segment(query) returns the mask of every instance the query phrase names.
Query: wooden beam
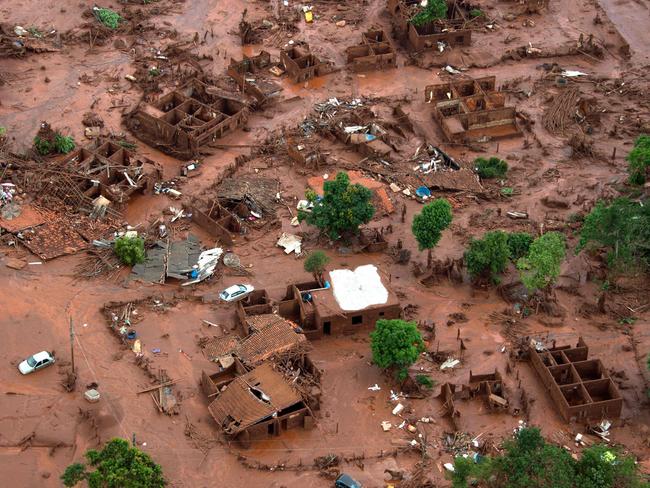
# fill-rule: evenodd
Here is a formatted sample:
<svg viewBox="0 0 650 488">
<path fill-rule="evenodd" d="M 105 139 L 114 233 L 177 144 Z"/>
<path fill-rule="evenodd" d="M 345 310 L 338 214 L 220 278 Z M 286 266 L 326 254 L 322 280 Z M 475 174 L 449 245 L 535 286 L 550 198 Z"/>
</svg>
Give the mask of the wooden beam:
<svg viewBox="0 0 650 488">
<path fill-rule="evenodd" d="M 137 392 L 137 394 L 139 394 L 149 392 L 159 388 L 172 385 L 176 383 L 176 380 L 172 380 L 147 388 Z"/>
</svg>

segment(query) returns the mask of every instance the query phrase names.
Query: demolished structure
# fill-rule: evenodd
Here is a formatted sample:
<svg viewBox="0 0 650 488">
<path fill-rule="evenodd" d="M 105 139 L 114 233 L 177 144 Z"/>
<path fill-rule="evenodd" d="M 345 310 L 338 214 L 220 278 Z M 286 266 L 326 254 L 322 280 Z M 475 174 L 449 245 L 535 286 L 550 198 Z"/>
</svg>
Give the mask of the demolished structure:
<svg viewBox="0 0 650 488">
<path fill-rule="evenodd" d="M 547 349 L 536 342 L 530 347 L 530 356 L 533 367 L 550 395 L 564 420 L 568 422 L 579 421 L 610 419 L 620 418 L 623 400 L 616 386 L 600 359 L 588 359 L 589 349 L 584 340 L 580 337 L 575 347 L 569 346 L 560 346 Z"/>
<path fill-rule="evenodd" d="M 430 85 L 425 88 L 425 102 L 433 105 L 433 117 L 439 124 L 445 137 L 449 142 L 460 143 L 488 139 L 495 139 L 522 135 L 516 119 L 516 110 L 512 107 L 505 107 L 506 94 L 496 89 L 496 77 L 490 76 L 481 78 L 464 80 Z"/>
<path fill-rule="evenodd" d="M 275 371 L 271 363 L 266 363 L 257 368 L 233 379 L 222 387 L 208 407 L 209 412 L 226 436 L 236 439 L 245 445 L 254 437 L 279 435 L 282 431 L 299 426 L 309 427 L 311 423 L 311 413 L 298 391 L 294 389 L 281 373 Z"/>
<path fill-rule="evenodd" d="M 300 83 L 332 72 L 332 67 L 329 63 L 322 61 L 310 51 L 308 43 L 291 43 L 283 48 L 280 53 L 281 63 L 291 79 L 295 83 Z"/>
<path fill-rule="evenodd" d="M 272 66 L 270 52 L 262 51 L 257 56 L 251 57 L 244 55 L 242 62 L 231 59 L 227 72 L 230 77 L 234 79 L 243 92 L 250 95 L 255 98 L 258 107 L 262 107 L 268 102 L 270 97 L 282 90 L 281 86 L 269 80 L 264 74 Z"/>
<path fill-rule="evenodd" d="M 359 71 L 390 68 L 395 68 L 397 65 L 397 58 L 396 53 L 383 30 L 370 30 L 362 34 L 361 45 L 348 47 L 346 50 L 346 57 L 348 66 L 355 71 Z"/>
<path fill-rule="evenodd" d="M 447 46 L 469 46 L 471 42 L 471 30 L 466 28 L 467 18 L 460 2 L 456 0 L 449 0 L 447 18 L 439 19 L 416 26 L 410 21 L 423 8 L 420 0 L 388 0 L 387 7 L 391 20 L 394 37 L 404 44 L 409 50 L 417 52 L 427 49 L 443 49 Z"/>
<path fill-rule="evenodd" d="M 171 91 L 152 104 L 141 102 L 126 118 L 126 125 L 137 137 L 149 145 L 176 156 L 189 159 L 199 154 L 200 147 L 210 143 L 241 126 L 246 122 L 250 106 L 236 96 L 205 84 L 198 79 L 194 78 L 181 88 Z"/>
</svg>

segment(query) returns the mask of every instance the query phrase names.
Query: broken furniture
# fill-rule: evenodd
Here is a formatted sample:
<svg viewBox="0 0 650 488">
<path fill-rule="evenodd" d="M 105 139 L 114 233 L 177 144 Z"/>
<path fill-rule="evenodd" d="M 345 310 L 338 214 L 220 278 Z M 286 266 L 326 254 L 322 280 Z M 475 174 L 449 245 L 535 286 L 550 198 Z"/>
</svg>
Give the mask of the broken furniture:
<svg viewBox="0 0 650 488">
<path fill-rule="evenodd" d="M 215 141 L 227 133 L 241 126 L 246 122 L 249 109 L 248 105 L 236 96 L 205 84 L 195 77 L 182 87 L 166 94 L 151 104 L 142 102 L 130 113 L 126 116 L 126 125 L 136 136 L 151 146 L 173 155 L 187 159 L 191 159 L 199 154 L 200 147 Z"/>
<path fill-rule="evenodd" d="M 460 143 L 488 139 L 496 139 L 522 135 L 516 120 L 516 110 L 512 107 L 505 107 L 506 94 L 495 89 L 496 80 L 494 76 L 464 80 L 430 85 L 425 88 L 425 101 L 434 105 L 433 118 L 437 120 L 448 142 Z"/>
<path fill-rule="evenodd" d="M 360 45 L 348 47 L 346 50 L 347 63 L 353 71 L 359 71 L 389 68 L 395 68 L 397 65 L 397 60 L 396 53 L 383 30 L 370 30 L 362 34 L 362 39 Z"/>
<path fill-rule="evenodd" d="M 589 348 L 580 336 L 576 347 L 562 346 L 545 349 L 539 342 L 535 342 L 530 348 L 530 354 L 532 365 L 565 421 L 569 422 L 576 421 L 600 420 L 604 418 L 615 419 L 620 418 L 623 400 L 615 384 L 602 363 L 599 359 L 588 359 Z"/>
<path fill-rule="evenodd" d="M 298 83 L 306 81 L 318 76 L 322 76 L 331 72 L 332 70 L 330 63 L 321 61 L 318 57 L 312 54 L 307 43 L 295 43 L 286 46 L 281 50 L 280 55 L 281 63 L 291 79 L 294 83 Z"/>
<path fill-rule="evenodd" d="M 227 71 L 228 75 L 233 78 L 242 91 L 254 97 L 257 102 L 258 107 L 264 106 L 271 96 L 282 90 L 281 86 L 269 80 L 263 73 L 268 71 L 271 66 L 271 56 L 267 51 L 262 51 L 256 56 L 252 57 L 244 56 L 242 61 L 237 61 L 231 58 L 230 64 Z"/>
<path fill-rule="evenodd" d="M 440 19 L 417 26 L 409 21 L 422 9 L 421 0 L 388 0 L 387 9 L 391 17 L 391 22 L 393 29 L 393 35 L 410 50 L 416 52 L 432 48 L 439 49 L 448 46 L 469 46 L 471 42 L 471 30 L 466 28 L 467 18 L 464 11 L 457 0 L 447 0 L 448 10 L 447 19 Z"/>
<path fill-rule="evenodd" d="M 208 407 L 208 411 L 226 436 L 238 440 L 245 447 L 249 446 L 251 438 L 279 435 L 281 431 L 300 426 L 309 427 L 313 421 L 311 413 L 300 394 L 282 374 L 274 370 L 273 364 L 265 363 L 245 374 L 236 377 L 222 387 Z"/>
</svg>

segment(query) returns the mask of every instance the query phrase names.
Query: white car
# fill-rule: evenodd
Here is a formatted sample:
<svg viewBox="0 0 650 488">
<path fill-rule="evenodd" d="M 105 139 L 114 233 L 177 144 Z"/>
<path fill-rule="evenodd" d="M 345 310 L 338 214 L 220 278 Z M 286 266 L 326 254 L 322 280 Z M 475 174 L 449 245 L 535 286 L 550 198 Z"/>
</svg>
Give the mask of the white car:
<svg viewBox="0 0 650 488">
<path fill-rule="evenodd" d="M 24 375 L 49 366 L 55 362 L 55 358 L 47 351 L 42 351 L 35 354 L 20 363 L 18 366 L 19 371 Z"/>
<path fill-rule="evenodd" d="M 222 291 L 219 296 L 223 301 L 230 302 L 236 301 L 243 298 L 248 295 L 254 291 L 254 287 L 252 285 L 242 284 L 237 284 L 229 287 Z"/>
</svg>

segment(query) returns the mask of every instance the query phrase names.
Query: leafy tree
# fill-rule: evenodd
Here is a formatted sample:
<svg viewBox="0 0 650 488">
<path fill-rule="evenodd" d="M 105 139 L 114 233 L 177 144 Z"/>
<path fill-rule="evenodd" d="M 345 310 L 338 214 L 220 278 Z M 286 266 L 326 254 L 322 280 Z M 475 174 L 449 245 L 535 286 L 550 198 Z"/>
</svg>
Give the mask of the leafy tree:
<svg viewBox="0 0 650 488">
<path fill-rule="evenodd" d="M 424 205 L 420 214 L 415 215 L 412 224 L 412 231 L 418 243 L 419 250 L 428 249 L 428 262 L 431 263 L 431 249 L 437 245 L 442 235 L 442 231 L 450 225 L 453 217 L 450 203 L 445 199 L 440 198 Z"/>
<path fill-rule="evenodd" d="M 123 236 L 115 239 L 114 251 L 122 263 L 131 266 L 145 261 L 144 239 L 137 237 L 129 237 Z"/>
<path fill-rule="evenodd" d="M 482 239 L 472 239 L 468 249 L 465 254 L 465 262 L 470 276 L 474 279 L 488 279 L 494 282 L 498 282 L 498 277 L 506 268 L 510 254 L 510 250 L 508 246 L 508 235 L 502 231 L 495 231 L 485 233 Z"/>
<path fill-rule="evenodd" d="M 599 201 L 586 217 L 580 235 L 580 239 L 577 251 L 587 248 L 600 248 L 608 251 L 608 264 L 615 268 L 624 268 L 633 264 L 650 267 L 650 206 L 636 203 L 624 198 L 617 198 L 609 205 Z"/>
<path fill-rule="evenodd" d="M 154 462 L 149 455 L 134 447 L 130 447 L 128 442 L 124 439 L 114 438 L 104 446 L 101 451 L 91 449 L 84 453 L 88 464 L 76 463 L 68 466 L 61 478 L 65 487 L 72 487 L 86 479 L 90 488 L 163 488 L 166 483 L 160 466 Z"/>
<path fill-rule="evenodd" d="M 419 354 L 424 351 L 424 344 L 415 322 L 409 322 L 399 319 L 387 320 L 381 319 L 376 322 L 375 330 L 370 335 L 373 361 L 379 368 L 396 370 L 398 374 L 398 379 L 402 380 L 406 378 L 407 368 L 417 360 Z"/>
<path fill-rule="evenodd" d="M 447 17 L 448 6 L 446 0 L 428 0 L 427 5 L 410 19 L 411 23 L 416 26 L 420 26 L 431 22 L 437 19 L 442 19 Z"/>
<path fill-rule="evenodd" d="M 318 250 L 310 253 L 306 259 L 304 263 L 304 267 L 305 271 L 312 273 L 316 279 L 321 278 L 326 266 L 330 259 L 322 250 Z"/>
<path fill-rule="evenodd" d="M 428 376 L 423 374 L 419 374 L 417 375 L 416 376 L 416 381 L 418 384 L 423 386 L 429 389 L 431 389 L 435 386 L 436 382 Z"/>
<path fill-rule="evenodd" d="M 527 255 L 529 251 L 531 245 L 533 241 L 533 237 L 529 234 L 524 232 L 517 232 L 515 233 L 509 233 L 507 241 L 508 239 L 509 256 L 511 260 L 516 261 L 521 258 Z"/>
<path fill-rule="evenodd" d="M 299 212 L 299 219 L 317 227 L 326 233 L 331 239 L 336 240 L 347 234 L 354 234 L 358 233 L 360 225 L 369 222 L 374 214 L 374 208 L 370 202 L 372 195 L 371 191 L 359 184 L 350 184 L 349 176 L 344 172 L 339 172 L 333 181 L 326 181 L 324 185 L 324 195 L 320 203 L 315 205 L 310 213 Z"/>
<path fill-rule="evenodd" d="M 455 459 L 454 466 L 455 470 L 450 476 L 453 488 L 467 488 L 470 482 L 477 481 L 479 486 L 489 486 L 495 488 L 648 488 L 648 483 L 643 481 L 633 458 L 624 456 L 614 449 L 603 445 L 595 445 L 585 449 L 580 460 L 575 461 L 565 449 L 545 442 L 538 428 L 526 428 L 519 431 L 514 438 L 503 443 L 503 454 L 492 458 L 483 458 L 479 464 L 475 464 L 472 460 L 460 457 Z"/>
<path fill-rule="evenodd" d="M 506 162 L 496 157 L 491 157 L 488 159 L 480 157 L 474 161 L 476 171 L 482 179 L 504 178 L 507 174 L 508 166 Z"/>
<path fill-rule="evenodd" d="M 646 487 L 650 485 L 640 480 L 634 458 L 622 455 L 618 450 L 606 445 L 599 444 L 588 447 L 583 451 L 581 459 L 577 462 L 575 488 L 607 488 L 614 487 L 629 488 Z"/>
<path fill-rule="evenodd" d="M 517 265 L 521 272 L 521 277 L 522 281 L 528 290 L 532 291 L 540 289 L 545 289 L 554 283 L 559 275 L 560 271 L 560 265 L 565 256 L 565 239 L 563 235 L 557 232 L 549 232 L 532 241 L 528 256 L 519 259 Z"/>
<path fill-rule="evenodd" d="M 630 184 L 640 185 L 644 184 L 646 180 L 646 176 L 647 168 L 650 167 L 650 135 L 641 135 L 636 140 L 633 148 L 627 156 L 628 163 L 629 179 Z"/>
</svg>

